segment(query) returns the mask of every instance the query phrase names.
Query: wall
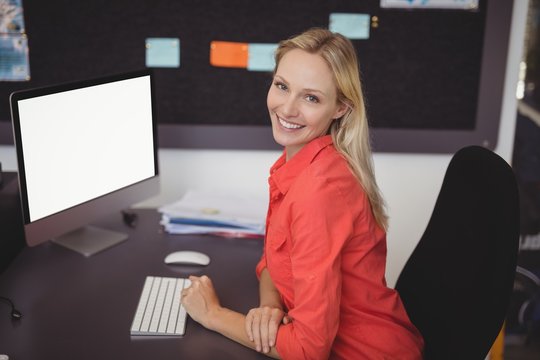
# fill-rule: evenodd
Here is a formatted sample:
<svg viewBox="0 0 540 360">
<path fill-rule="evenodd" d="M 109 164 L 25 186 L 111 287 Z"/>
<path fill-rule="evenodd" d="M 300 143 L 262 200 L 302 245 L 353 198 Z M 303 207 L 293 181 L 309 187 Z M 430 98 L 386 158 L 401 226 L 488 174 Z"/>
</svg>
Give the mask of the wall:
<svg viewBox="0 0 540 360">
<path fill-rule="evenodd" d="M 428 221 L 451 156 L 445 155 L 376 153 L 375 158 L 376 174 L 381 188 L 387 200 L 391 222 L 388 238 L 388 254 L 387 277 L 389 285 L 393 286 L 403 266 L 422 234 Z M 157 206 L 177 199 L 189 188 L 204 190 L 216 189 L 233 192 L 240 191 L 257 196 L 267 197 L 267 179 L 268 169 L 280 153 L 273 151 L 242 151 L 182 150 L 162 149 L 159 154 L 162 183 L 162 194 L 139 205 L 141 206 Z M 523 44 L 524 27 L 527 9 L 527 1 L 515 1 L 506 77 L 505 93 L 497 148 L 496 152 L 509 161 L 512 155 L 516 108 L 516 88 Z M 15 153 L 12 146 L 0 146 L 0 161 L 5 170 L 17 170 Z"/>
</svg>

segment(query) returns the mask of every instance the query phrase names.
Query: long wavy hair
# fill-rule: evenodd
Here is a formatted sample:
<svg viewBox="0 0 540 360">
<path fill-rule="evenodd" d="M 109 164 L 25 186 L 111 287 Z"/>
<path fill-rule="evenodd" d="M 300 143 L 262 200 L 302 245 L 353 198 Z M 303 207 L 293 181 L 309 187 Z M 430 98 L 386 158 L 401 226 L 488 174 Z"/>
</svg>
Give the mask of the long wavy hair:
<svg viewBox="0 0 540 360">
<path fill-rule="evenodd" d="M 386 230 L 388 226 L 388 219 L 385 208 L 385 203 L 375 178 L 373 164 L 368 123 L 360 79 L 359 65 L 355 49 L 351 42 L 341 34 L 320 28 L 312 28 L 301 34 L 280 42 L 275 54 L 276 71 L 282 57 L 289 51 L 295 49 L 300 49 L 309 53 L 320 55 L 331 69 L 337 89 L 338 98 L 337 100 L 347 105 L 349 109 L 342 117 L 332 122 L 329 132 L 332 136 L 335 147 L 346 159 L 350 168 L 362 186 L 368 197 L 374 217 L 379 226 Z"/>
</svg>

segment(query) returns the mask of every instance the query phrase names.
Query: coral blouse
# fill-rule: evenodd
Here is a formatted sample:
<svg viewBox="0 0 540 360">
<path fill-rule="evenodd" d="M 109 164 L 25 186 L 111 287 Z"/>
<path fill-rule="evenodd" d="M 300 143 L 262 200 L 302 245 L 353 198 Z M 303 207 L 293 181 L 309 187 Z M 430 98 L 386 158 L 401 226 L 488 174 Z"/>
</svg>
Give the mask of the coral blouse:
<svg viewBox="0 0 540 360">
<path fill-rule="evenodd" d="M 277 350 L 283 359 L 421 359 L 424 339 L 410 321 L 397 292 L 387 287 L 385 279 L 386 245 L 386 233 L 376 224 L 366 195 L 344 159 L 333 146 L 331 136 L 327 135 L 316 139 L 303 147 L 293 158 L 286 162 L 284 153 L 272 167 L 269 179 L 270 199 L 267 221 L 267 231 L 263 255 L 256 268 L 258 277 L 265 267 L 281 296 L 282 302 L 293 322 L 279 327 L 276 343 Z"/>
</svg>

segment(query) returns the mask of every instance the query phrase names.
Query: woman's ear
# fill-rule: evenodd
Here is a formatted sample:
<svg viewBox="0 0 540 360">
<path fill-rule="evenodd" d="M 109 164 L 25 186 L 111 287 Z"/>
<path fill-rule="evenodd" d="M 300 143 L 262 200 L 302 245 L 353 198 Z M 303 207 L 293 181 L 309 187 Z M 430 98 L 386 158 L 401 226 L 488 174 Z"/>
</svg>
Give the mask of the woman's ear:
<svg viewBox="0 0 540 360">
<path fill-rule="evenodd" d="M 337 119 L 338 119 L 342 117 L 344 115 L 350 110 L 352 110 L 352 108 L 350 105 L 343 101 L 340 101 L 338 105 L 338 109 L 337 109 L 334 117 L 332 118 Z"/>
</svg>

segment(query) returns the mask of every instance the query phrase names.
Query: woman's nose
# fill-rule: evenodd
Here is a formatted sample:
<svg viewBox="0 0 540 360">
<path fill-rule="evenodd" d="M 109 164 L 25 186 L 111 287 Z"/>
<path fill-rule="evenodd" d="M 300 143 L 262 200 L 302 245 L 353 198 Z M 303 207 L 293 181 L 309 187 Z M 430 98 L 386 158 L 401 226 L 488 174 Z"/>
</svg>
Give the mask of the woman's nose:
<svg viewBox="0 0 540 360">
<path fill-rule="evenodd" d="M 288 96 L 283 104 L 282 109 L 283 115 L 289 117 L 294 117 L 298 115 L 298 105 L 295 97 L 293 96 Z"/>
</svg>

